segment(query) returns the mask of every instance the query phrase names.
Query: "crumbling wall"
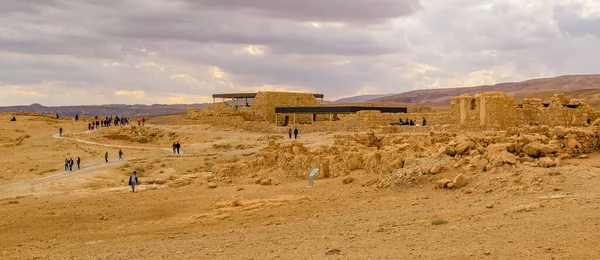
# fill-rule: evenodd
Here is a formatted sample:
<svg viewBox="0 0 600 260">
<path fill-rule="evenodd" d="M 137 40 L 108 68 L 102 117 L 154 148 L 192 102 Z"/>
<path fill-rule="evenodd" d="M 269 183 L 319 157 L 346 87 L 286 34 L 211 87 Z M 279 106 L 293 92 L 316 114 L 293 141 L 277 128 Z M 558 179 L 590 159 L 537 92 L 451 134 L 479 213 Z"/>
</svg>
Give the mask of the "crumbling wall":
<svg viewBox="0 0 600 260">
<path fill-rule="evenodd" d="M 556 94 L 546 103 L 539 99 L 535 98 L 524 98 L 522 108 L 517 108 L 520 125 L 536 125 L 559 126 L 583 126 L 587 125 L 588 119 L 591 121 L 597 118 L 597 113 L 583 100 L 573 99 L 569 101 L 563 94 Z"/>
<path fill-rule="evenodd" d="M 259 92 L 253 102 L 251 108 L 265 120 L 271 122 L 275 122 L 276 115 L 275 112 L 275 107 L 299 107 L 320 106 L 313 94 L 307 93 L 276 92 Z M 310 122 L 312 118 L 312 114 L 296 114 L 296 123 L 303 123 Z M 293 114 L 288 114 L 290 122 L 293 122 Z M 280 115 L 278 120 L 283 120 L 286 115 Z"/>
<path fill-rule="evenodd" d="M 462 128 L 478 128 L 480 125 L 480 116 L 481 116 L 479 103 L 477 98 L 469 94 L 464 94 L 457 97 L 452 98 L 451 102 L 451 106 L 450 110 L 452 121 L 457 123 L 458 126 Z"/>
</svg>

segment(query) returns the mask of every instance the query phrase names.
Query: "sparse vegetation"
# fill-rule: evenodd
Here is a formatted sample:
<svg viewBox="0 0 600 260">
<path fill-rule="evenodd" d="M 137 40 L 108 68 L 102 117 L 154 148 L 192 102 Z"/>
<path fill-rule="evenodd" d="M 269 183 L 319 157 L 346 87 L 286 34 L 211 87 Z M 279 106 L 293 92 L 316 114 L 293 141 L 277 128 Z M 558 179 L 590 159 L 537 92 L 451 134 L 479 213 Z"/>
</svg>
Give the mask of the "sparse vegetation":
<svg viewBox="0 0 600 260">
<path fill-rule="evenodd" d="M 446 220 L 441 219 L 437 219 L 435 220 L 434 220 L 430 223 L 433 225 L 443 225 L 448 223 L 448 221 Z"/>
</svg>

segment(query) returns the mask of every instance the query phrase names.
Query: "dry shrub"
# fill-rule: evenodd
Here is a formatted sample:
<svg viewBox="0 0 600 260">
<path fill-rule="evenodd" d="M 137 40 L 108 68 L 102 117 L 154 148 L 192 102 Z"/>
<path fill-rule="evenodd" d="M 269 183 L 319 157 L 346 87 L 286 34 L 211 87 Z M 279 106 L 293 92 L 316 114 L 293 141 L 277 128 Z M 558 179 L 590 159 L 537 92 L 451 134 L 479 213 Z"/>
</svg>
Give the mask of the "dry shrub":
<svg viewBox="0 0 600 260">
<path fill-rule="evenodd" d="M 433 225 L 441 225 L 446 224 L 449 222 L 446 220 L 441 219 L 437 219 L 435 220 L 434 220 L 430 223 Z"/>
</svg>

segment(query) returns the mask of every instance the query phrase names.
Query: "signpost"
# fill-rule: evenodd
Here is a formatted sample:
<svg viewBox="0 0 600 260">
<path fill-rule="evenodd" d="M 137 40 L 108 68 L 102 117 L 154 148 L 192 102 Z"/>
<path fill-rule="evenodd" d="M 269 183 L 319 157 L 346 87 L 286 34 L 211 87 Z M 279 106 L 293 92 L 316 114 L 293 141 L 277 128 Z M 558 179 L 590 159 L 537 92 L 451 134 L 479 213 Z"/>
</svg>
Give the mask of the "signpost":
<svg viewBox="0 0 600 260">
<path fill-rule="evenodd" d="M 314 169 L 313 169 L 309 175 L 308 182 L 308 184 L 311 188 L 313 185 L 313 177 L 318 173 L 319 169 L 320 168 L 316 168 Z"/>
</svg>

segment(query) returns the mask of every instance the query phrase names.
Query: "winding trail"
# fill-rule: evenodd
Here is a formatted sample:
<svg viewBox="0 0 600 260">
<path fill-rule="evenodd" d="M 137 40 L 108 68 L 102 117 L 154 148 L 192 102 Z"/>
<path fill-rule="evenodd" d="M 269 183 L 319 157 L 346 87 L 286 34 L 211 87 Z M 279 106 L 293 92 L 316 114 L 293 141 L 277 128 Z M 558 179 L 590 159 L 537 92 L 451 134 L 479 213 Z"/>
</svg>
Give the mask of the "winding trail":
<svg viewBox="0 0 600 260">
<path fill-rule="evenodd" d="M 123 164 L 128 161 L 125 157 L 123 160 L 117 160 L 106 162 L 102 161 L 90 164 L 88 164 L 80 169 L 71 171 L 66 171 L 64 170 L 57 173 L 39 178 L 25 180 L 4 184 L 0 184 L 0 189 L 4 192 L 11 190 L 12 191 L 20 189 L 33 189 L 34 186 L 59 180 L 84 176 L 95 171 L 106 168 L 123 165 Z M 58 134 L 54 134 L 50 137 L 54 138 L 74 141 L 91 145 L 109 147 L 129 149 L 152 150 L 163 150 L 172 153 L 172 148 L 161 148 L 145 147 L 125 145 L 104 144 L 75 138 L 63 137 Z M 86 132 L 74 133 L 75 134 L 89 134 L 95 132 L 93 131 L 84 131 Z M 101 131 L 99 128 L 95 131 Z M 180 155 L 184 153 L 181 150 Z"/>
</svg>

